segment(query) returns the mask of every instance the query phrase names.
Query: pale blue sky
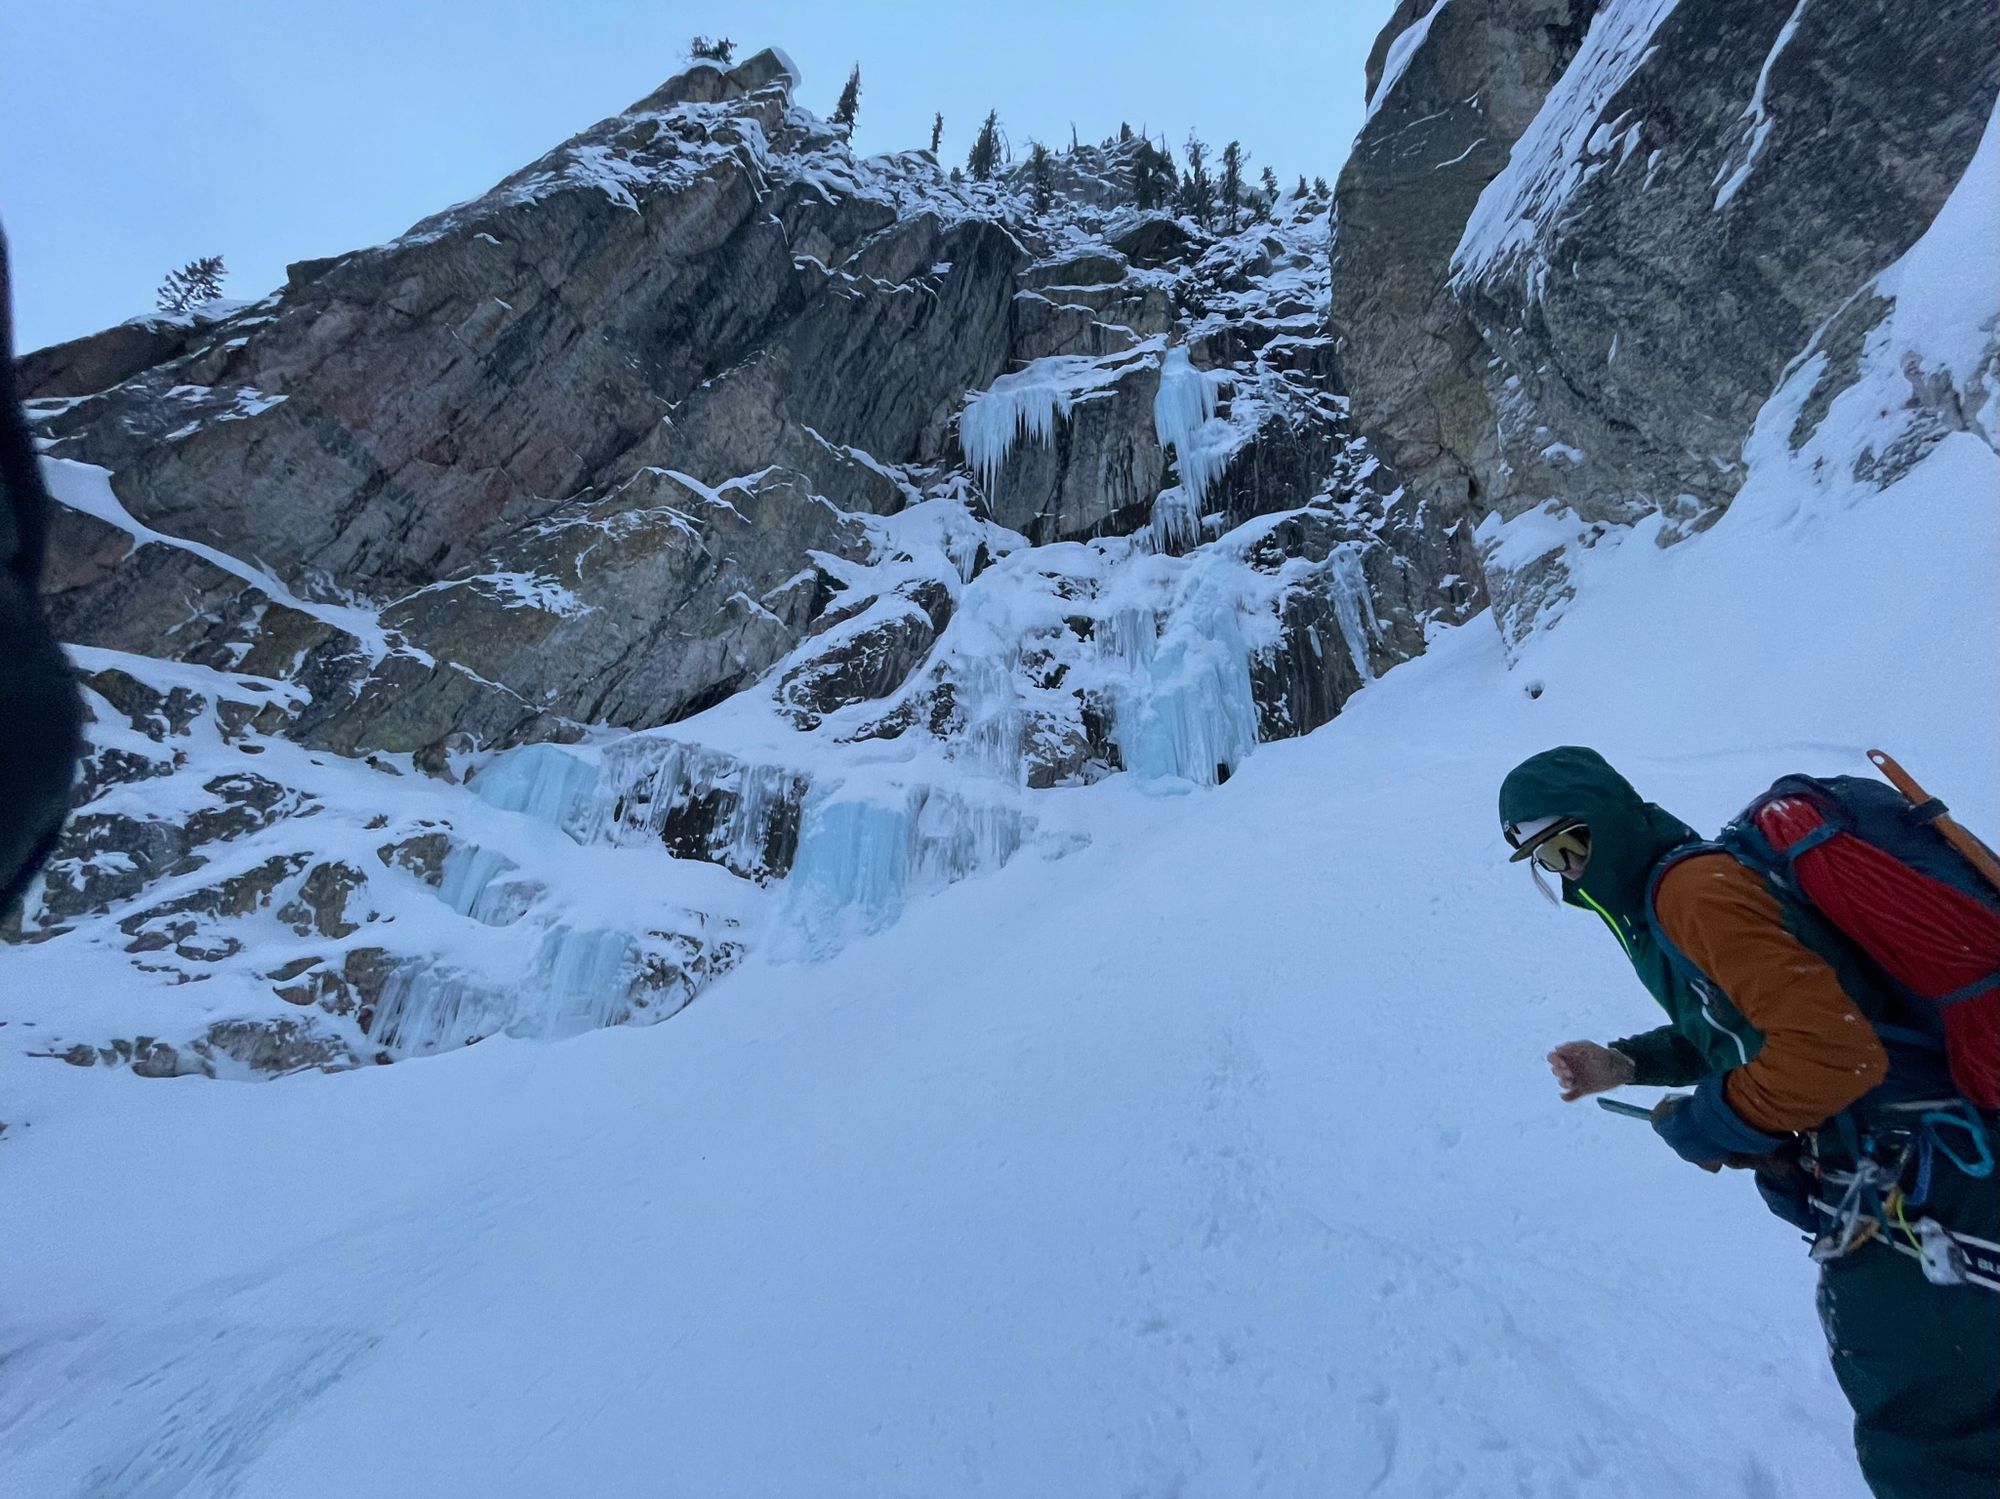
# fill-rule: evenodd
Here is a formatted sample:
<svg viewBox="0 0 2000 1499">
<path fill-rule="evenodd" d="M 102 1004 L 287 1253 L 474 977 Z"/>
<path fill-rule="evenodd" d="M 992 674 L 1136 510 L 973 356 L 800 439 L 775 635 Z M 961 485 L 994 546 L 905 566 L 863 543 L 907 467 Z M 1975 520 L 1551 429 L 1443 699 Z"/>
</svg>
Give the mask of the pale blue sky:
<svg viewBox="0 0 2000 1499">
<path fill-rule="evenodd" d="M 1002 4 L 720 0 L 699 4 L 625 0 L 8 0 L 0 6 L 0 215 L 13 245 L 19 340 L 23 350 L 84 333 L 148 309 L 163 272 L 202 253 L 227 257 L 230 296 L 255 298 L 281 282 L 285 263 L 382 241 L 435 209 L 472 196 L 573 133 L 626 106 L 680 68 L 691 33 L 729 34 L 747 52 L 781 44 L 807 75 L 801 103 L 828 114 L 851 62 L 862 64 L 864 90 L 855 145 L 865 153 L 926 144 L 933 110 L 946 114 L 945 157 L 961 161 L 979 117 L 997 107 L 1018 152 L 1032 136 L 1066 145 L 1072 120 L 1084 140 L 1103 138 L 1125 119 L 1179 143 L 1192 125 L 1217 146 L 1233 136 L 1290 184 L 1300 173 L 1333 177 L 1360 122 L 1364 56 L 1394 0 L 1257 0 L 1233 5 L 1175 0 L 1008 0 Z"/>
</svg>

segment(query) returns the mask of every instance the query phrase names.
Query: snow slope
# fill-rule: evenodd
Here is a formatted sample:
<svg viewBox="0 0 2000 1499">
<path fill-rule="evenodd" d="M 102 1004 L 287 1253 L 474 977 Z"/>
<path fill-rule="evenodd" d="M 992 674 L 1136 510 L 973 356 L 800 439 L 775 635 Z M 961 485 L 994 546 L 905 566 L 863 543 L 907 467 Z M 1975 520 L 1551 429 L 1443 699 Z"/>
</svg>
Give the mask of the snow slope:
<svg viewBox="0 0 2000 1499">
<path fill-rule="evenodd" d="M 1596 742 L 1668 804 L 1710 821 L 1782 768 L 1850 768 L 1879 740 L 1993 828 L 1994 455 L 1960 433 L 1889 493 L 1789 516 L 1779 504 L 1740 507 L 1700 541 L 1662 553 L 1635 537 L 1591 562 L 1571 614 L 1510 672 L 1482 621 L 1371 687 L 1326 731 L 1260 751 L 1226 787 L 1182 800 L 1139 796 L 1120 779 L 1090 789 L 1094 846 L 952 888 L 817 968 L 752 963 L 669 1026 L 543 1045 L 497 1040 L 423 1064 L 248 1087 L 18 1064 L 9 1086 L 31 1122 L 8 1152 L 10 1213 L 0 1240 L 8 1297 L 0 1425 L 19 1494 L 1634 1494 L 1858 1495 L 1799 1246 L 1738 1181 L 1702 1177 L 1624 1121 L 1555 1102 L 1538 1055 L 1551 1042 L 1645 1026 L 1648 1006 L 1600 931 L 1542 904 L 1502 858 L 1491 793 L 1515 757 L 1554 741 Z M 1947 622 L 1907 606 L 1910 579 L 1960 603 Z M 1910 667 L 1868 680 L 1852 657 Z"/>
<path fill-rule="evenodd" d="M 1055 793 L 1092 841 L 1057 861 L 1025 856 L 910 906 L 898 923 L 809 966 L 754 958 L 669 1025 L 538 1044 L 499 1038 L 418 1064 L 244 1086 L 21 1062 L 9 1052 L 0 1255 L 0 1441 L 9 1495 L 1694 1495 L 1858 1499 L 1842 1403 L 1825 1367 L 1804 1251 L 1741 1181 L 1690 1170 L 1634 1124 L 1557 1101 L 1539 1056 L 1554 1041 L 1645 1027 L 1651 1006 L 1593 921 L 1543 904 L 1504 858 L 1492 795 L 1509 764 L 1552 742 L 1592 742 L 1683 816 L 1712 825 L 1780 770 L 1861 770 L 1868 745 L 1890 747 L 1987 836 L 1998 822 L 1993 347 L 1992 134 L 1941 224 L 1881 286 L 1899 297 L 1850 389 L 1794 454 L 1790 435 L 1826 360 L 1809 350 L 1750 442 L 1751 483 L 1711 532 L 1663 550 L 1641 529 L 1576 558 L 1576 599 L 1509 664 L 1487 620 L 1448 632 L 1311 737 L 1260 748 L 1222 787 L 1163 796 L 1131 776 Z M 1958 430 L 1928 428 L 1900 402 L 1924 371 L 1947 371 L 1963 394 Z"/>
</svg>

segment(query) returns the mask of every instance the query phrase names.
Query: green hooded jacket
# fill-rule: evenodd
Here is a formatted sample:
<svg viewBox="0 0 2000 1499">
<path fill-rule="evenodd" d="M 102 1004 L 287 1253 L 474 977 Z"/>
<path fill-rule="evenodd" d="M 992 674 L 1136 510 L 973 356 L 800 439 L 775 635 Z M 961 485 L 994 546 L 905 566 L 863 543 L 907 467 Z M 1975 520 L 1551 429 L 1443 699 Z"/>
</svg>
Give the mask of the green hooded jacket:
<svg viewBox="0 0 2000 1499">
<path fill-rule="evenodd" d="M 1599 753 L 1586 747 L 1565 746 L 1538 753 L 1511 771 L 1500 788 L 1499 811 L 1503 823 L 1518 824 L 1552 816 L 1580 818 L 1591 830 L 1591 856 L 1580 881 L 1562 881 L 1564 903 L 1595 912 L 1613 932 L 1643 983 L 1667 1013 L 1671 1025 L 1613 1043 L 1633 1059 L 1640 1084 L 1679 1087 L 1748 1062 L 1763 1045 L 1763 1037 L 1714 985 L 1694 981 L 1676 967 L 1652 932 L 1646 916 L 1648 886 L 1654 870 L 1671 851 L 1701 842 L 1691 827 L 1642 797 Z"/>
</svg>

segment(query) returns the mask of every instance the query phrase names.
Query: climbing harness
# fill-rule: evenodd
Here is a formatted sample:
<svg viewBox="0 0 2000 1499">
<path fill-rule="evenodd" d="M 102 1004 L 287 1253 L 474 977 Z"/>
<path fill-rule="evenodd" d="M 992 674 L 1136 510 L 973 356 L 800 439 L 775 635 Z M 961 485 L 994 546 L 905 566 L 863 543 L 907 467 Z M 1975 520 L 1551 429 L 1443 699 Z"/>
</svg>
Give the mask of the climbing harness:
<svg viewBox="0 0 2000 1499">
<path fill-rule="evenodd" d="M 1851 1171 L 1820 1167 L 1815 1137 L 1812 1168 L 1822 1185 L 1840 1191 L 1835 1202 L 1813 1195 L 1811 1204 L 1831 1225 L 1813 1244 L 1812 1259 L 1822 1264 L 1833 1263 L 1874 1239 L 1917 1260 L 1927 1280 L 1939 1285 L 1971 1285 L 2000 1293 L 2000 1243 L 1951 1229 L 1922 1211 L 1928 1202 L 1939 1156 L 1969 1179 L 1982 1180 L 1994 1174 L 1995 1159 L 1984 1120 L 1962 1100 L 1905 1104 L 1894 1111 L 1915 1116 L 1913 1122 L 1861 1131 L 1850 1116 L 1842 1115 L 1834 1125 L 1842 1147 L 1856 1163 Z"/>
</svg>

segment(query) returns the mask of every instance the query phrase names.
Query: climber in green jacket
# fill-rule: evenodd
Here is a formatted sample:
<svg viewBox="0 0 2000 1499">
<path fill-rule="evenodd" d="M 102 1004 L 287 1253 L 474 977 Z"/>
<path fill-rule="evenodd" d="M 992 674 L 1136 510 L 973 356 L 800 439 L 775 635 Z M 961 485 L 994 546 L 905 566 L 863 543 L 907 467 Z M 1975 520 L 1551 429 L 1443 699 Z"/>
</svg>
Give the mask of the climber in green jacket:
<svg viewBox="0 0 2000 1499">
<path fill-rule="evenodd" d="M 1595 751 L 1570 746 L 1535 755 L 1507 775 L 1498 810 L 1515 858 L 1559 880 L 1561 901 L 1601 918 L 1669 1019 L 1667 1025 L 1606 1045 L 1580 1041 L 1557 1046 L 1548 1059 L 1567 1100 L 1629 1084 L 1695 1089 L 1655 1110 L 1654 1129 L 1684 1158 L 1708 1168 L 1750 1167 L 1771 1210 L 1812 1234 L 1828 1226 L 1813 1202 L 1878 1155 L 1906 1163 L 1918 1118 L 1910 1099 L 1954 1099 L 1956 1089 L 1938 1057 L 1887 1044 L 1875 1028 L 1898 1002 L 1840 933 L 1728 852 L 1701 844 L 1692 828 L 1645 799 Z M 1855 1411 L 1855 1444 L 1864 1474 L 1877 1499 L 1996 1499 L 2000 1494 L 2000 1290 L 1976 1283 L 1932 1284 L 1921 1261 L 1870 1230 L 1849 1244 L 1821 1236 L 1819 1308 L 1836 1374 Z M 1963 1144 L 1929 1170 L 1920 1199 L 1936 1222 L 1988 1242 L 2000 1240 L 2000 1180 Z M 1961 1101 L 1957 1110 L 1986 1148 L 1995 1121 Z"/>
</svg>

